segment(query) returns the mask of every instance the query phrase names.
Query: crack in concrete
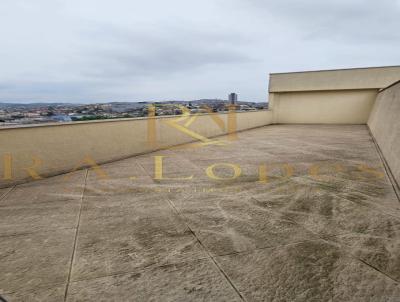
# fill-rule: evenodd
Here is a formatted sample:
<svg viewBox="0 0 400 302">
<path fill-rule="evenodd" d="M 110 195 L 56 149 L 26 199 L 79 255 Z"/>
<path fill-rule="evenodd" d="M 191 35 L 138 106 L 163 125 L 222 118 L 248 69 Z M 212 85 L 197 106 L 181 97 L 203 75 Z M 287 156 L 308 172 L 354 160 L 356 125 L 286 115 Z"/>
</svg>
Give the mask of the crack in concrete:
<svg viewBox="0 0 400 302">
<path fill-rule="evenodd" d="M 215 266 L 221 274 L 226 280 L 239 297 L 241 300 L 246 302 L 246 300 L 232 281 L 224 271 L 218 264 L 214 257 L 211 254 L 201 241 L 196 234 L 186 222 L 182 217 L 182 215 L 179 211 L 175 206 L 171 200 L 167 198 L 167 200 L 169 204 L 173 210 L 178 216 L 181 221 L 185 224 L 186 228 L 187 228 L 202 247 L 208 256 L 210 260 L 214 263 Z"/>
<path fill-rule="evenodd" d="M 64 302 L 67 300 L 68 291 L 69 289 L 69 285 L 71 281 L 71 275 L 77 247 L 77 240 L 79 229 L 83 205 L 85 189 L 86 189 L 88 175 L 89 169 L 86 169 L 85 178 L 83 183 L 84 183 L 81 196 L 79 212 L 77 221 L 76 230 L 74 238 L 73 248 L 69 270 L 68 277 L 65 290 L 64 298 Z"/>
</svg>

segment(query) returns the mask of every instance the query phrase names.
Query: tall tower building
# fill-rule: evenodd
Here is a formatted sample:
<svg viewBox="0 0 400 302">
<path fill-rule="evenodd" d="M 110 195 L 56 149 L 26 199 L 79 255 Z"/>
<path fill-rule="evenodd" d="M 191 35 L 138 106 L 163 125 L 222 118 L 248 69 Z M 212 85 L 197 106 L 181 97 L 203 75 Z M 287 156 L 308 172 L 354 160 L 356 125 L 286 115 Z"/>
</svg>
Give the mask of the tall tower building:
<svg viewBox="0 0 400 302">
<path fill-rule="evenodd" d="M 229 103 L 233 105 L 236 104 L 236 103 L 238 99 L 238 95 L 235 93 L 230 93 L 228 97 L 229 101 Z"/>
</svg>

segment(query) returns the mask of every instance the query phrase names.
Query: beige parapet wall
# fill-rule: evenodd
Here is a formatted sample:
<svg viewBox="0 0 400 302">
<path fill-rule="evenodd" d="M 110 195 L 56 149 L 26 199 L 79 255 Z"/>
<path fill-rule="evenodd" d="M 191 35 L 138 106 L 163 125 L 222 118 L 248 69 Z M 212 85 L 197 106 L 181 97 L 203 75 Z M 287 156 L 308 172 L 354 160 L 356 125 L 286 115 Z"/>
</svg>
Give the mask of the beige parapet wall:
<svg viewBox="0 0 400 302">
<path fill-rule="evenodd" d="M 366 124 L 375 101 L 379 90 L 388 86 L 400 79 L 400 66 L 396 67 L 389 67 L 367 68 L 303 72 L 270 74 L 269 97 L 270 108 L 274 113 L 273 123 L 299 123 L 350 124 Z"/>
<path fill-rule="evenodd" d="M 368 121 L 368 125 L 372 134 L 376 141 L 398 185 L 400 184 L 400 83 L 398 83 L 380 92 L 378 96 L 370 117 Z"/>
<path fill-rule="evenodd" d="M 276 92 L 313 91 L 326 91 L 331 90 L 335 91 L 340 90 L 379 89 L 384 88 L 399 80 L 400 66 L 394 66 L 392 67 L 383 67 L 361 68 L 317 71 L 285 73 L 272 73 L 270 79 L 269 90 L 271 93 Z"/>
<path fill-rule="evenodd" d="M 210 138 L 226 134 L 233 130 L 239 131 L 267 125 L 272 122 L 272 113 L 268 111 L 257 111 L 253 112 L 240 112 L 233 114 L 204 114 L 195 117 L 185 129 L 190 130 L 178 129 L 173 126 L 178 117 L 156 117 L 152 119 L 145 118 L 101 121 L 82 122 L 0 129 L 0 187 L 5 187 L 21 182 L 33 180 L 27 168 L 34 166 L 31 170 L 36 172 L 43 177 L 70 172 L 77 168 L 90 165 L 90 161 L 100 164 L 125 158 L 132 156 L 199 140 L 188 133 L 191 131 L 196 135 Z M 227 127 L 229 118 L 231 124 L 232 128 Z M 188 120 L 177 124 L 184 125 Z"/>
</svg>

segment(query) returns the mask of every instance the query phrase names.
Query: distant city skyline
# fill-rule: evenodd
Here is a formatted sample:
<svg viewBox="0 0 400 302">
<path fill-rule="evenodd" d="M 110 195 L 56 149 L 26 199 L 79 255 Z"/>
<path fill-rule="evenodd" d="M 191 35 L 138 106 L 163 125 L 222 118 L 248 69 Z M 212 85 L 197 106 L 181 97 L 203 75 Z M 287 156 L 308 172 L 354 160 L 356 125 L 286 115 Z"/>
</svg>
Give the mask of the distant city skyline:
<svg viewBox="0 0 400 302">
<path fill-rule="evenodd" d="M 173 115 L 181 115 L 188 111 L 190 114 L 207 113 L 211 112 L 218 113 L 224 113 L 233 111 L 240 112 L 263 110 L 268 108 L 267 103 L 241 102 L 237 100 L 237 94 L 229 94 L 230 100 L 212 99 L 185 101 L 157 102 L 121 102 L 99 103 L 86 104 L 68 103 L 29 103 L 25 104 L 11 103 L 0 103 L 0 127 L 16 127 L 24 125 L 41 124 L 59 122 L 69 122 L 111 119 L 128 118 L 148 117 L 149 113 L 149 108 L 154 108 L 154 113 L 156 116 Z M 230 99 L 234 95 L 234 102 Z"/>
<path fill-rule="evenodd" d="M 238 91 L 241 100 L 264 103 L 267 99 L 268 73 L 278 72 L 396 65 L 400 65 L 400 34 L 395 28 L 400 28 L 400 0 L 383 0 L 379 2 L 368 0 L 326 0 L 273 1 L 251 0 L 214 0 L 194 1 L 172 0 L 168 1 L 92 0 L 83 1 L 73 0 L 3 0 L 0 4 L 0 33 L 3 41 L 0 50 L 0 102 L 46 102 L 97 103 L 117 101 L 178 100 L 192 100 L 200 98 L 226 98 L 227 92 Z"/>
<path fill-rule="evenodd" d="M 94 100 L 90 100 L 79 102 L 57 101 L 58 100 L 38 101 L 32 100 L 10 101 L 12 102 L 4 101 L 0 101 L 0 105 L 13 104 L 41 104 L 45 105 L 54 104 L 67 104 L 76 105 L 95 104 L 99 104 L 122 103 L 149 103 L 147 104 L 163 102 L 164 103 L 183 102 L 187 103 L 190 102 L 194 102 L 204 100 L 218 100 L 223 101 L 230 102 L 229 95 L 228 98 L 202 98 L 183 100 L 175 99 L 177 100 L 161 100 L 163 99 L 155 100 L 124 100 L 122 101 L 118 100 L 98 101 Z M 244 102 L 259 103 L 263 103 L 268 102 L 267 98 L 266 100 L 259 101 L 245 100 L 241 100 Z"/>
</svg>

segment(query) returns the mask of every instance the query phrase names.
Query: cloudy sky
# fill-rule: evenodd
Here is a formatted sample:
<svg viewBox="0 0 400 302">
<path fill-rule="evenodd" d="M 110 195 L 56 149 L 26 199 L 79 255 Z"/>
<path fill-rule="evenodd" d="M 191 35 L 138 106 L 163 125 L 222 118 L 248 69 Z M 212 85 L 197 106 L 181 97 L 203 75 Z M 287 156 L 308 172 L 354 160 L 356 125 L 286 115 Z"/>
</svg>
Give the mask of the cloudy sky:
<svg viewBox="0 0 400 302">
<path fill-rule="evenodd" d="M 225 98 L 230 91 L 238 92 L 241 100 L 265 101 L 267 97 L 268 73 L 275 72 L 387 65 L 400 65 L 400 0 L 200 0 L 34 0 L 0 0 L 0 102 L 52 101 L 81 102 L 128 101 L 215 98 Z"/>
</svg>

